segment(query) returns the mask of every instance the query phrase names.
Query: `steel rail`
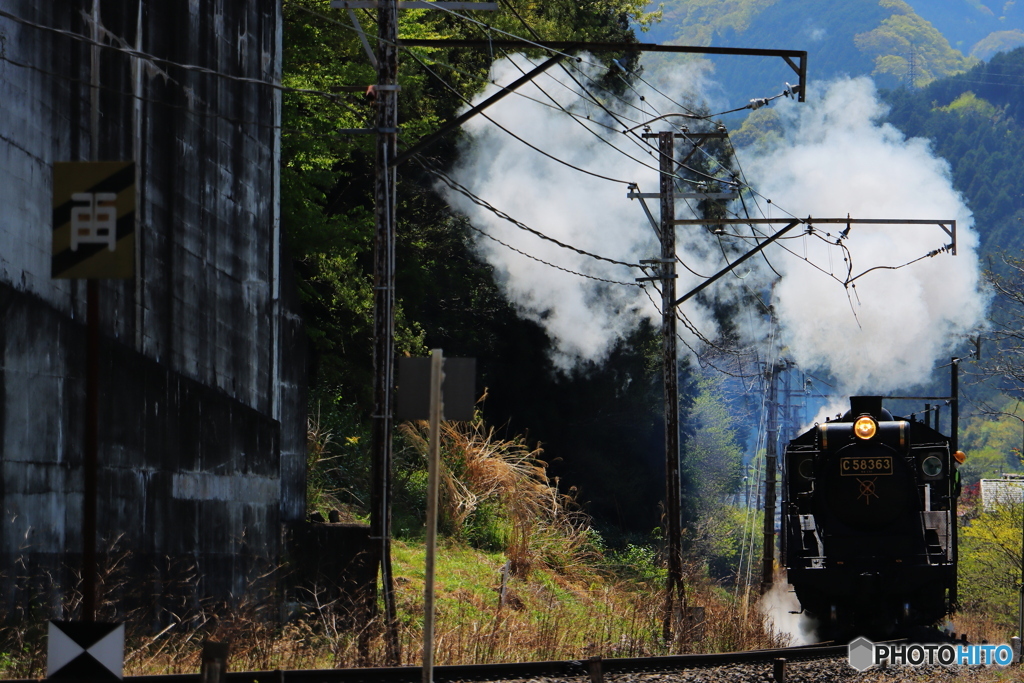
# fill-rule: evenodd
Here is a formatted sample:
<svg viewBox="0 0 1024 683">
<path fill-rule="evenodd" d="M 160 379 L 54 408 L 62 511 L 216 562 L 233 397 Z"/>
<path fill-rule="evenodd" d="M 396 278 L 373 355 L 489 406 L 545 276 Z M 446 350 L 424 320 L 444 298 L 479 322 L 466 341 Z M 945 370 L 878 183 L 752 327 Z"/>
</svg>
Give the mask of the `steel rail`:
<svg viewBox="0 0 1024 683">
<path fill-rule="evenodd" d="M 605 675 L 648 673 L 756 662 L 770 662 L 783 656 L 790 662 L 847 656 L 848 645 L 813 645 L 805 646 L 727 653 L 678 655 L 635 658 L 594 658 L 585 660 L 434 666 L 433 681 L 452 683 L 458 681 L 494 681 L 535 678 L 572 678 L 592 675 L 596 670 Z M 226 674 L 226 683 L 420 683 L 423 667 L 416 666 L 231 672 Z M 125 683 L 201 683 L 200 673 L 156 675 L 124 676 Z M 3 683 L 38 683 L 38 679 L 5 680 Z"/>
</svg>

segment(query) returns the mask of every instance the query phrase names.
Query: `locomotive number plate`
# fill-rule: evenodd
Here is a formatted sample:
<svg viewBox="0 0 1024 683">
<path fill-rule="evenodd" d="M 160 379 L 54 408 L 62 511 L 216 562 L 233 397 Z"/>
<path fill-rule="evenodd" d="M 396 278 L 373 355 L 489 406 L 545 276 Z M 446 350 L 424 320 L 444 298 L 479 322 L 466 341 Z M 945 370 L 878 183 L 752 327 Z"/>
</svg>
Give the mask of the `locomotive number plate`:
<svg viewBox="0 0 1024 683">
<path fill-rule="evenodd" d="M 893 462 L 891 456 L 886 456 L 864 457 L 852 456 L 854 457 L 843 457 L 839 459 L 840 471 L 841 476 L 889 475 L 893 474 Z"/>
</svg>

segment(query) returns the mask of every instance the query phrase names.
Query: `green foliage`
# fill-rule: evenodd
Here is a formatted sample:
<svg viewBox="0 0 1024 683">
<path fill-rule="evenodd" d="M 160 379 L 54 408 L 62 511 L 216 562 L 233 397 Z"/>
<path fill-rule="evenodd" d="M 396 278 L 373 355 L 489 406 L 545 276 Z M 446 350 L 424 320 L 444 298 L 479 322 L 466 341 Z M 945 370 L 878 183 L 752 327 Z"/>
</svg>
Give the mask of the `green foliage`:
<svg viewBox="0 0 1024 683">
<path fill-rule="evenodd" d="M 307 508 L 309 512 L 317 511 L 327 519 L 331 510 L 344 511 L 346 518 L 365 518 L 369 503 L 370 473 L 369 432 L 359 418 L 358 409 L 353 405 L 321 396 L 315 399 L 314 413 L 310 416 L 307 433 Z"/>
<path fill-rule="evenodd" d="M 608 552 L 605 556 L 605 561 L 603 566 L 620 578 L 656 589 L 665 583 L 667 575 L 667 569 L 661 560 L 657 547 L 651 544 L 645 544 L 641 545 L 630 543 L 625 548 Z"/>
<path fill-rule="evenodd" d="M 960 447 L 967 453 L 968 459 L 960 469 L 962 480 L 965 484 L 974 483 L 983 478 L 999 478 L 1003 472 L 1021 472 L 1022 426 L 1020 420 L 1007 416 L 1012 415 L 1018 404 L 1016 400 L 1010 399 L 993 414 L 974 414 L 961 425 L 960 438 Z"/>
<path fill-rule="evenodd" d="M 960 116 L 980 116 L 994 119 L 999 113 L 997 109 L 990 103 L 985 100 L 978 98 L 972 91 L 967 91 L 947 106 L 939 108 L 940 111 L 956 114 Z"/>
<path fill-rule="evenodd" d="M 879 5 L 892 12 L 876 29 L 855 36 L 856 46 L 875 60 L 875 74 L 886 74 L 902 79 L 909 73 L 911 52 L 914 56 L 915 86 L 925 85 L 936 78 L 963 71 L 977 63 L 973 58 L 966 58 L 959 52 L 951 47 L 945 37 L 926 20 L 916 14 L 911 6 L 902 0 L 880 0 Z"/>
<path fill-rule="evenodd" d="M 695 519 L 707 519 L 718 515 L 726 495 L 735 492 L 740 482 L 742 462 L 742 452 L 733 425 L 733 420 L 723 396 L 723 381 L 720 375 L 708 375 L 701 377 L 696 383 L 696 393 L 687 409 L 684 424 L 686 435 L 682 453 L 685 505 L 688 515 Z"/>
<path fill-rule="evenodd" d="M 1024 48 L 998 55 L 991 62 L 974 67 L 964 74 L 937 80 L 919 91 L 897 90 L 884 95 L 891 106 L 888 120 L 908 136 L 929 138 L 933 143 L 935 153 L 950 162 L 954 187 L 963 194 L 974 214 L 975 226 L 981 237 L 981 253 L 994 254 L 1004 250 L 1012 253 L 1024 247 L 1024 235 L 1019 228 L 1024 216 L 1024 194 L 1018 189 L 1024 185 L 1024 132 L 1021 128 L 1021 117 L 1024 113 L 1024 89 L 1005 85 L 1024 79 Z M 996 261 L 992 267 L 999 270 L 1001 265 Z"/>
<path fill-rule="evenodd" d="M 1001 625 L 1011 627 L 1016 621 L 1021 562 L 1022 525 L 1021 506 L 1000 506 L 992 512 L 983 513 L 960 530 L 959 579 L 959 594 L 965 609 L 989 615 Z"/>
<path fill-rule="evenodd" d="M 727 30 L 743 33 L 750 29 L 753 23 L 760 13 L 778 1 L 776 0 L 690 0 L 685 2 L 667 2 L 663 17 L 666 23 L 676 31 L 673 42 L 683 45 L 708 46 L 712 44 L 716 36 Z"/>
<path fill-rule="evenodd" d="M 708 576 L 714 579 L 735 582 L 741 578 L 739 574 L 753 561 L 759 561 L 763 538 L 762 529 L 763 513 L 744 507 L 723 504 L 717 507 L 712 514 L 706 515 L 686 531 L 686 540 L 689 544 L 688 555 L 695 562 L 703 566 Z"/>
<path fill-rule="evenodd" d="M 752 112 L 745 118 L 740 128 L 731 134 L 732 143 L 738 148 L 750 148 L 756 152 L 760 152 L 771 149 L 781 141 L 783 131 L 781 121 L 777 111 L 771 108 L 764 108 Z"/>
<path fill-rule="evenodd" d="M 307 508 L 309 512 L 319 512 L 326 520 L 332 510 L 340 511 L 342 522 L 359 523 L 369 522 L 371 494 L 372 464 L 370 425 L 364 418 L 359 405 L 336 395 L 339 389 L 320 386 L 311 395 L 311 413 L 307 435 Z M 399 435 L 394 446 L 392 480 L 392 525 L 395 535 L 402 537 L 417 537 L 422 535 L 426 500 L 426 472 L 417 451 L 405 444 Z"/>
</svg>

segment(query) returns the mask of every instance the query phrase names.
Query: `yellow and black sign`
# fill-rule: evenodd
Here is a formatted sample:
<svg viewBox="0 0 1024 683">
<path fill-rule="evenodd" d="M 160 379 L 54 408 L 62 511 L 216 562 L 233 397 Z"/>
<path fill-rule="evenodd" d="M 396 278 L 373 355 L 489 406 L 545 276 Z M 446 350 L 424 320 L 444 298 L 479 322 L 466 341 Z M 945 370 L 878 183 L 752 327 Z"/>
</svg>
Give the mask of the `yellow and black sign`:
<svg viewBox="0 0 1024 683">
<path fill-rule="evenodd" d="M 51 274 L 53 278 L 118 279 L 134 277 L 135 229 L 135 163 L 131 161 L 109 162 L 55 162 L 53 169 L 53 233 Z"/>
</svg>

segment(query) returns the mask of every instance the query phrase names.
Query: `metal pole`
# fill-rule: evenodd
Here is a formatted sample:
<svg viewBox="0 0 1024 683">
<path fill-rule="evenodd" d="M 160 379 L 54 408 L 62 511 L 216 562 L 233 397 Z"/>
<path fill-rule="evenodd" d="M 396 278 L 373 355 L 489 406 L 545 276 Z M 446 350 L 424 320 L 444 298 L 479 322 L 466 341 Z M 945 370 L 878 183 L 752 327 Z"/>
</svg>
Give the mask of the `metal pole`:
<svg viewBox="0 0 1024 683">
<path fill-rule="evenodd" d="M 97 604 L 98 564 L 96 549 L 97 527 L 98 451 L 99 392 L 98 388 L 99 378 L 98 357 L 99 335 L 99 306 L 98 283 L 95 279 L 88 279 L 86 283 L 87 292 L 86 397 L 85 449 L 83 455 L 83 496 L 82 541 L 83 545 L 82 568 L 82 620 L 88 622 L 95 621 Z"/>
<path fill-rule="evenodd" d="M 400 658 L 390 547 L 391 518 L 392 406 L 394 359 L 393 339 L 394 335 L 395 179 L 394 169 L 389 167 L 396 154 L 397 110 L 397 0 L 381 0 L 378 6 L 378 80 L 375 88 L 377 137 L 375 187 L 374 308 L 374 409 L 372 429 L 373 477 L 371 496 L 371 535 L 378 543 L 385 616 L 387 659 L 393 665 L 398 665 Z M 371 587 L 368 609 L 374 610 L 373 591 Z"/>
<path fill-rule="evenodd" d="M 662 308 L 663 376 L 666 464 L 666 530 L 668 569 L 663 635 L 666 642 L 672 639 L 672 623 L 677 614 L 681 615 L 684 592 L 681 551 L 681 486 L 679 454 L 678 393 L 675 300 L 675 261 L 676 255 L 674 219 L 674 172 L 674 132 L 660 132 L 658 136 L 660 159 L 660 202 L 661 246 L 660 270 L 662 282 Z"/>
<path fill-rule="evenodd" d="M 1022 500 L 1022 524 L 1021 557 L 1020 561 L 1021 569 L 1021 581 L 1019 589 L 1019 604 L 1018 627 L 1018 634 L 1021 640 L 1021 650 L 1020 661 L 1024 661 L 1024 500 Z M 1022 457 L 1024 457 L 1024 419 L 1018 418 L 1021 422 L 1022 426 Z"/>
<path fill-rule="evenodd" d="M 441 391 L 443 376 L 443 365 L 442 350 L 434 349 L 431 356 L 428 473 L 428 492 L 427 505 L 423 643 L 422 659 L 423 663 L 422 683 L 432 683 L 434 652 L 433 648 L 435 612 L 434 601 L 434 588 L 439 476 L 439 458 L 440 424 L 443 414 L 443 405 Z"/>
<path fill-rule="evenodd" d="M 778 434 L 777 407 L 777 378 L 780 368 L 776 366 L 769 366 L 767 380 L 769 384 L 766 449 L 764 521 L 763 530 L 763 555 L 762 578 L 760 590 L 763 595 L 773 586 L 775 533 L 774 526 L 775 508 L 776 460 L 777 456 L 776 445 Z"/>
<path fill-rule="evenodd" d="M 99 300 L 98 281 L 89 278 L 86 283 L 86 357 L 85 426 L 83 464 L 82 543 L 82 620 L 88 622 L 95 621 L 97 604 L 98 562 L 96 553 L 97 521 L 99 390 L 98 348 L 99 344 Z M 90 72 L 90 156 L 93 161 L 99 160 L 99 87 L 100 83 L 99 22 L 99 0 L 93 0 L 91 16 L 91 31 L 94 43 L 91 49 Z"/>
<path fill-rule="evenodd" d="M 953 357 L 951 364 L 950 391 L 950 434 L 951 450 L 955 453 L 958 449 L 959 413 L 959 358 Z M 950 496 L 952 560 L 954 574 L 950 594 L 950 605 L 954 610 L 958 608 L 958 561 L 959 551 L 958 537 L 957 496 Z M 956 467 L 951 461 L 950 467 Z"/>
</svg>

